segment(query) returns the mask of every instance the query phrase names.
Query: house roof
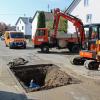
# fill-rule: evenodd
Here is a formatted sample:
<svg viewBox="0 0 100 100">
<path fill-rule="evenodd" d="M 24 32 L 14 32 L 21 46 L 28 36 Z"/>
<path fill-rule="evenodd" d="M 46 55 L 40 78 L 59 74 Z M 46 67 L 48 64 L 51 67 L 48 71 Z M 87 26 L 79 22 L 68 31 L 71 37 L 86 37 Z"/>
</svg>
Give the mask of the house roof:
<svg viewBox="0 0 100 100">
<path fill-rule="evenodd" d="M 50 12 L 44 12 L 46 20 L 46 21 L 49 20 L 53 20 L 53 14 Z M 37 13 L 40 13 L 42 11 L 36 11 L 35 15 L 33 17 L 33 21 Z"/>
<path fill-rule="evenodd" d="M 32 22 L 32 18 L 30 17 L 19 17 L 15 25 L 17 25 L 18 21 L 19 23 L 20 18 L 25 24 L 28 23 L 28 20 L 31 24 Z"/>
<path fill-rule="evenodd" d="M 73 0 L 73 1 L 70 5 L 65 12 L 67 13 L 71 13 L 74 9 L 80 2 L 82 0 Z"/>
</svg>

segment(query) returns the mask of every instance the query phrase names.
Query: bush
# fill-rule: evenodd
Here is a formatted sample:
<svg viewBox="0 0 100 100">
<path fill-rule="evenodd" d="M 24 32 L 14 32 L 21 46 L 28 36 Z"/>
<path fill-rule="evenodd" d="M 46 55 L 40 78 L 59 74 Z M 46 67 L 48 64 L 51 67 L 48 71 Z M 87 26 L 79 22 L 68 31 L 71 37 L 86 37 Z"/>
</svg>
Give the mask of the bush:
<svg viewBox="0 0 100 100">
<path fill-rule="evenodd" d="M 62 17 L 60 17 L 60 20 L 58 26 L 58 31 L 63 32 L 65 32 L 66 34 L 68 26 L 67 20 Z M 49 30 L 53 30 L 53 21 L 51 20 L 46 22 L 46 26 Z"/>
<path fill-rule="evenodd" d="M 43 11 L 42 11 L 39 13 L 38 20 L 37 28 L 45 28 L 46 27 L 45 22 L 45 15 Z"/>
</svg>

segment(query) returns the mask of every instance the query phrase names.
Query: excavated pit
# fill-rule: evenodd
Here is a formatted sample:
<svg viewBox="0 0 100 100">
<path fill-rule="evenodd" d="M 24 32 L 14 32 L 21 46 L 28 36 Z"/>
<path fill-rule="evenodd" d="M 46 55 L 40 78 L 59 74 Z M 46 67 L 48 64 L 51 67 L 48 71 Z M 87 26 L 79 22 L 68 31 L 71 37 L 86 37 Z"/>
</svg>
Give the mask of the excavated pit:
<svg viewBox="0 0 100 100">
<path fill-rule="evenodd" d="M 61 68 L 53 64 L 41 64 L 39 65 L 25 65 L 10 67 L 11 70 L 14 74 L 22 86 L 26 91 L 27 92 L 37 91 L 40 90 L 49 89 L 61 86 L 63 86 L 74 83 L 77 84 L 75 83 L 79 83 L 79 80 L 75 78 L 72 77 L 63 71 L 59 69 Z M 34 80 L 34 82 L 36 85 L 37 83 L 39 87 L 34 88 L 30 88 L 30 84 L 31 80 Z"/>
</svg>

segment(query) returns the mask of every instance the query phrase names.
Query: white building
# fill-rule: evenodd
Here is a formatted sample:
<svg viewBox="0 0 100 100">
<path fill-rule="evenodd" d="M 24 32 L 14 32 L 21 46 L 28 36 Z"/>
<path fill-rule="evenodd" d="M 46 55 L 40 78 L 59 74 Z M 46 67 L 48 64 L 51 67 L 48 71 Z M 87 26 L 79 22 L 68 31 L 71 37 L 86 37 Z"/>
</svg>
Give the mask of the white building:
<svg viewBox="0 0 100 100">
<path fill-rule="evenodd" d="M 32 40 L 34 36 L 37 28 L 38 19 L 39 13 L 42 11 L 36 11 L 35 15 L 33 16 L 32 27 Z M 44 12 L 46 21 L 53 20 L 53 14 L 50 12 Z"/>
<path fill-rule="evenodd" d="M 99 12 L 100 8 L 100 0 L 73 0 L 73 1 L 69 7 L 68 6 L 67 13 L 71 13 L 70 14 L 77 17 L 81 19 L 84 25 L 94 23 L 100 23 L 100 16 Z M 73 33 L 74 29 L 75 28 L 71 26 L 73 25 L 69 22 L 68 32 L 69 32 Z"/>
<path fill-rule="evenodd" d="M 24 33 L 27 38 L 29 35 L 29 38 L 32 34 L 32 18 L 28 17 L 19 17 L 16 23 L 16 31 L 19 31 Z"/>
</svg>

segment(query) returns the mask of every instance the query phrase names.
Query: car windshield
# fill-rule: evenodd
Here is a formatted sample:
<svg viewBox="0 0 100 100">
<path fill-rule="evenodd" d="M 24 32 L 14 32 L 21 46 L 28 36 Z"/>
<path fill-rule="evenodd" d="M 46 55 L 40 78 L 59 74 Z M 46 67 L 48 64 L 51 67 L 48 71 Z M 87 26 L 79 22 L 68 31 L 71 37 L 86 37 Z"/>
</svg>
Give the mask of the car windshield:
<svg viewBox="0 0 100 100">
<path fill-rule="evenodd" d="M 24 34 L 22 33 L 11 33 L 10 36 L 12 38 L 24 38 Z"/>
</svg>

